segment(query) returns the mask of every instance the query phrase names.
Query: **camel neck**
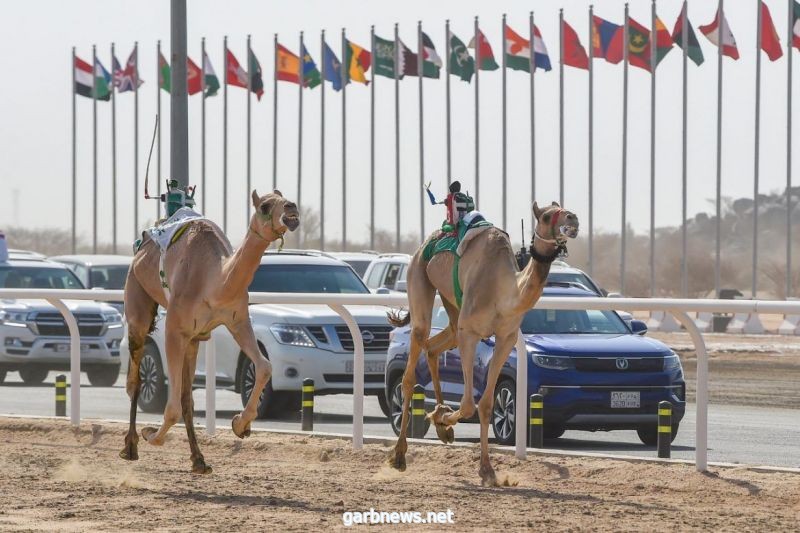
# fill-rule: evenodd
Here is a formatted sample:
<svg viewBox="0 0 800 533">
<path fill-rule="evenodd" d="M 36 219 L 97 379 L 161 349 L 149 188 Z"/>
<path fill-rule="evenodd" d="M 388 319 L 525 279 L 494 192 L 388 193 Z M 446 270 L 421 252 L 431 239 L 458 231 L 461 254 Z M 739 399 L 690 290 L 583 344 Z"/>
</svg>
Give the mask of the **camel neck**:
<svg viewBox="0 0 800 533">
<path fill-rule="evenodd" d="M 517 274 L 517 284 L 519 291 L 519 298 L 515 309 L 520 313 L 527 312 L 535 303 L 541 295 L 547 279 L 550 269 L 551 263 L 547 262 L 538 262 L 532 258 L 523 270 Z M 542 247 L 552 248 L 544 252 L 539 249 L 535 250 L 542 255 L 550 255 L 555 249 L 552 245 L 546 244 Z"/>
<path fill-rule="evenodd" d="M 225 293 L 234 295 L 246 292 L 253 279 L 254 274 L 261 262 L 262 256 L 272 241 L 267 240 L 254 232 L 248 229 L 243 242 L 228 260 L 225 266 L 225 275 L 224 279 Z"/>
</svg>

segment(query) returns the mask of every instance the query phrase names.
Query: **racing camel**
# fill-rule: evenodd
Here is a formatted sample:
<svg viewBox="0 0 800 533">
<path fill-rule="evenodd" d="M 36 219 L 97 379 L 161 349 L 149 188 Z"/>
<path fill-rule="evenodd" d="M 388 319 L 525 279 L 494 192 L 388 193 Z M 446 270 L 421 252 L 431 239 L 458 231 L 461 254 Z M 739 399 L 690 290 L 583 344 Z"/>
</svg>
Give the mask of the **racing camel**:
<svg viewBox="0 0 800 533">
<path fill-rule="evenodd" d="M 509 237 L 502 231 L 491 226 L 475 236 L 461 255 L 457 273 L 453 273 L 455 254 L 439 253 L 426 260 L 424 250 L 435 234 L 416 252 L 408 267 L 407 282 L 409 312 L 403 319 L 398 312 L 390 313 L 390 322 L 397 327 L 411 324 L 411 340 L 407 363 L 402 383 L 403 407 L 400 433 L 390 461 L 394 468 L 405 471 L 410 400 L 416 379 L 415 371 L 421 351 L 425 349 L 438 406 L 426 416 L 435 424 L 440 439 L 448 443 L 453 441 L 453 427 L 459 420 L 472 417 L 476 408 L 473 396 L 473 364 L 477 342 L 495 334 L 496 343 L 488 371 L 486 387 L 477 407 L 480 421 L 480 465 L 479 474 L 484 485 L 497 486 L 497 479 L 488 455 L 488 431 L 496 381 L 515 343 L 524 314 L 533 307 L 541 296 L 551 264 L 565 247 L 567 239 L 577 237 L 579 222 L 577 216 L 555 203 L 541 210 L 535 202 L 532 209 L 537 222 L 530 248 L 532 259 L 523 270 L 519 271 Z M 457 346 L 461 355 L 464 389 L 459 409 L 455 411 L 443 404 L 438 367 L 439 353 Z M 429 339 L 434 299 L 438 290 L 449 318 L 448 327 Z M 463 293 L 459 310 L 455 279 L 456 275 Z M 525 406 L 517 406 L 518 420 L 524 419 Z"/>
<path fill-rule="evenodd" d="M 169 392 L 161 428 L 144 427 L 141 436 L 151 444 L 162 445 L 168 430 L 183 417 L 191 450 L 192 472 L 202 474 L 212 472 L 198 446 L 192 420 L 193 414 L 192 384 L 194 379 L 199 342 L 210 338 L 211 331 L 219 325 L 225 325 L 255 368 L 255 384 L 247 405 L 232 421 L 233 432 L 242 439 L 250 434 L 250 424 L 256 416 L 259 397 L 271 375 L 271 365 L 259 350 L 248 314 L 248 288 L 268 246 L 281 238 L 287 230 L 293 231 L 300 225 L 297 204 L 285 199 L 278 190 L 260 197 L 255 190 L 251 193 L 254 213 L 250 220 L 248 231 L 240 248 L 234 252 L 226 236 L 216 225 L 205 219 L 189 221 L 182 232 L 162 254 L 159 244 L 151 238 L 146 238 L 134 258 L 126 281 L 124 298 L 130 351 L 130 364 L 126 388 L 131 401 L 130 425 L 120 457 L 127 460 L 138 460 L 138 438 L 136 430 L 137 401 L 140 390 L 139 368 L 147 333 L 153 331 L 158 305 L 167 309 L 165 331 Z"/>
</svg>

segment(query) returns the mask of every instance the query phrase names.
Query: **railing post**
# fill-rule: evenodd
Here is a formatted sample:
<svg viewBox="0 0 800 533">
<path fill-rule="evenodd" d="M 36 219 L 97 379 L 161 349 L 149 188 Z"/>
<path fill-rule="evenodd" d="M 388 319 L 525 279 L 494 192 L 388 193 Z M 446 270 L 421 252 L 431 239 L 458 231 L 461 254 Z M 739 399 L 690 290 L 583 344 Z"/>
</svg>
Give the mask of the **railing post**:
<svg viewBox="0 0 800 533">
<path fill-rule="evenodd" d="M 77 321 L 74 316 L 64 303 L 59 298 L 47 298 L 48 302 L 59 310 L 63 317 L 70 333 L 70 414 L 71 424 L 76 427 L 80 425 L 80 380 L 81 376 L 80 345 L 80 334 Z"/>
<path fill-rule="evenodd" d="M 214 337 L 212 332 L 210 338 L 204 342 L 205 363 L 206 383 L 206 433 L 210 436 L 215 435 L 216 423 L 216 408 L 215 404 L 216 384 L 216 353 Z"/>
<path fill-rule="evenodd" d="M 516 419 L 515 448 L 515 454 L 518 459 L 526 459 L 526 431 L 522 422 L 525 418 L 526 411 L 525 407 L 528 399 L 528 395 L 527 391 L 528 387 L 527 379 L 528 375 L 527 366 L 528 361 L 526 345 L 521 330 L 519 330 L 516 346 L 516 387 L 515 410 Z"/>
<path fill-rule="evenodd" d="M 342 304 L 328 304 L 330 308 L 340 315 L 347 325 L 353 340 L 354 345 L 353 374 L 353 441 L 352 445 L 354 450 L 360 450 L 363 446 L 363 414 L 364 392 L 364 353 L 363 340 L 360 329 L 355 320 L 347 309 Z"/>
</svg>

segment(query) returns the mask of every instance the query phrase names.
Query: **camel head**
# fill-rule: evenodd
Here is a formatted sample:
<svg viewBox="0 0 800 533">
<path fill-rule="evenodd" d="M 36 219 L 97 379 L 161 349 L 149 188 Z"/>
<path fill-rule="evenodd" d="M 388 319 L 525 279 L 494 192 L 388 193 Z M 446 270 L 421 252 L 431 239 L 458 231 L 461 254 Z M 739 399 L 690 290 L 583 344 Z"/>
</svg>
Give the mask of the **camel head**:
<svg viewBox="0 0 800 533">
<path fill-rule="evenodd" d="M 537 225 L 534 231 L 534 238 L 550 244 L 553 244 L 560 248 L 564 248 L 568 239 L 573 239 L 577 237 L 579 230 L 579 224 L 578 217 L 570 211 L 563 209 L 555 200 L 551 205 L 541 209 L 535 201 L 533 205 L 533 212 L 537 221 Z"/>
<path fill-rule="evenodd" d="M 251 220 L 250 229 L 266 240 L 271 241 L 281 238 L 286 231 L 295 231 L 299 225 L 299 212 L 296 204 L 283 197 L 282 193 L 277 190 L 260 197 L 255 189 L 252 192 L 252 201 L 255 212 Z"/>
</svg>

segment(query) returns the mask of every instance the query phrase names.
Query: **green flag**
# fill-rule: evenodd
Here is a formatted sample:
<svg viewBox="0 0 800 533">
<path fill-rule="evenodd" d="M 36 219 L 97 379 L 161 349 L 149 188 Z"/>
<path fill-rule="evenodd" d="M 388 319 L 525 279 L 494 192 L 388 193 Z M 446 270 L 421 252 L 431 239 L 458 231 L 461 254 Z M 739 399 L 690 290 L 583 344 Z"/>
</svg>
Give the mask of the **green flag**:
<svg viewBox="0 0 800 533">
<path fill-rule="evenodd" d="M 395 44 L 393 40 L 388 40 L 381 38 L 375 35 L 375 43 L 373 51 L 375 55 L 375 68 L 374 75 L 378 75 L 390 78 L 395 78 Z"/>
<path fill-rule="evenodd" d="M 701 65 L 704 61 L 703 53 L 692 26 L 687 17 L 687 28 L 684 29 L 683 24 L 683 9 L 677 19 L 672 35 L 672 39 L 677 46 L 682 48 L 683 44 L 683 32 L 688 30 L 687 42 L 688 40 L 688 46 L 687 55 L 697 66 Z"/>
<path fill-rule="evenodd" d="M 470 56 L 466 46 L 462 41 L 451 32 L 448 36 L 450 47 L 450 69 L 449 73 L 453 75 L 459 76 L 462 81 L 470 82 L 475 70 L 475 63 L 474 58 Z"/>
<path fill-rule="evenodd" d="M 203 72 L 205 88 L 205 97 L 216 95 L 220 87 L 219 80 L 206 53 L 203 59 Z"/>
<path fill-rule="evenodd" d="M 159 77 L 159 87 L 169 93 L 171 89 L 171 73 L 170 66 L 167 62 L 163 55 L 159 52 L 159 63 L 158 67 Z"/>
</svg>

